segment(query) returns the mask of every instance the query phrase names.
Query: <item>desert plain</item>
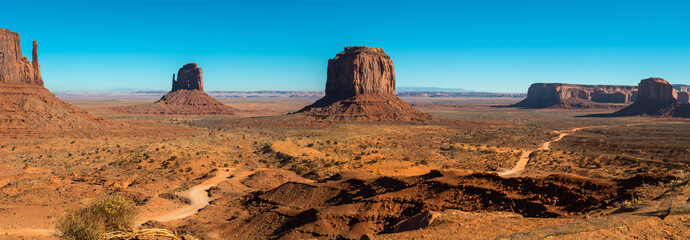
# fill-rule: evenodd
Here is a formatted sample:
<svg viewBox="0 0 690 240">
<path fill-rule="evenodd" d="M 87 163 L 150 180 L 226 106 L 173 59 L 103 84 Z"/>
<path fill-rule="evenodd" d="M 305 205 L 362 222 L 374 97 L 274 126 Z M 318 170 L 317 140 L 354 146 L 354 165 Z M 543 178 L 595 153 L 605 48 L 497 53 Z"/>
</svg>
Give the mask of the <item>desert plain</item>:
<svg viewBox="0 0 690 240">
<path fill-rule="evenodd" d="M 58 93 L 58 97 L 94 115 L 119 124 L 115 130 L 44 133 L 2 133 L 0 147 L 0 239 L 51 239 L 55 221 L 69 209 L 75 209 L 98 197 L 116 193 L 136 202 L 137 220 L 144 227 L 163 228 L 202 239 L 602 239 L 623 237 L 630 239 L 681 239 L 688 238 L 690 189 L 690 121 L 682 118 L 630 117 L 607 118 L 582 116 L 612 112 L 608 109 L 528 109 L 497 107 L 518 103 L 522 97 L 401 97 L 405 101 L 431 117 L 425 120 L 409 122 L 332 121 L 292 113 L 317 100 L 320 96 L 286 94 L 246 93 L 241 96 L 210 95 L 237 110 L 237 114 L 220 116 L 138 115 L 115 111 L 116 107 L 149 103 L 159 98 L 161 94 L 141 93 L 104 94 Z"/>
</svg>

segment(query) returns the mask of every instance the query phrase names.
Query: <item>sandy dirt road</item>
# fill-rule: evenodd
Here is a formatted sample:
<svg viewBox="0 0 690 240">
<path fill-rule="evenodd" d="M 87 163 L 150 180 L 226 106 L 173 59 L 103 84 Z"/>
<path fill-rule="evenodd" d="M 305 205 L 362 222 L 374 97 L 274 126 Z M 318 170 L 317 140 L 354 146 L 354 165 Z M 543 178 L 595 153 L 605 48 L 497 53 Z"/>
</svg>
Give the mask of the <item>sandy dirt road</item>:
<svg viewBox="0 0 690 240">
<path fill-rule="evenodd" d="M 518 176 L 523 172 L 530 158 L 530 154 L 535 151 L 542 150 L 549 150 L 551 143 L 559 141 L 566 136 L 574 132 L 581 130 L 586 127 L 578 127 L 580 128 L 575 128 L 565 131 L 560 131 L 558 137 L 551 141 L 544 142 L 540 148 L 536 150 L 527 150 L 523 151 L 518 161 L 515 166 L 511 169 L 498 173 L 499 176 L 507 177 L 509 176 L 513 177 Z M 591 128 L 590 126 L 585 128 Z"/>
<path fill-rule="evenodd" d="M 216 175 L 212 178 L 201 183 L 177 195 L 190 199 L 191 201 L 190 205 L 170 212 L 155 216 L 140 216 L 135 224 L 140 225 L 146 222 L 151 221 L 165 222 L 184 218 L 194 214 L 209 204 L 211 200 L 208 194 L 207 190 L 223 181 L 227 180 L 237 169 L 233 168 L 228 169 L 226 168 L 216 170 Z"/>
<path fill-rule="evenodd" d="M 255 172 L 254 170 L 247 170 L 241 171 L 235 168 L 223 168 L 218 170 L 215 176 L 183 192 L 178 194 L 191 200 L 191 205 L 168 212 L 157 215 L 139 216 L 136 222 L 137 226 L 152 220 L 163 222 L 181 219 L 193 215 L 210 203 L 211 199 L 206 191 L 212 187 L 217 185 L 225 180 L 238 183 L 232 185 L 243 186 L 240 181 Z M 0 229 L 0 235 L 29 236 L 51 236 L 55 234 L 56 229 Z"/>
</svg>

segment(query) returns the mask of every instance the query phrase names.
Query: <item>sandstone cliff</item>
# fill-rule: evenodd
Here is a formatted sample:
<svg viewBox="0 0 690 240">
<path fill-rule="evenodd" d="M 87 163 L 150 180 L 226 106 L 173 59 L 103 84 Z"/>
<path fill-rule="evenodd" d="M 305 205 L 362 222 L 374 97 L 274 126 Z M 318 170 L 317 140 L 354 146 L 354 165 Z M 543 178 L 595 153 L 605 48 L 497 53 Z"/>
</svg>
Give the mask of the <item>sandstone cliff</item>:
<svg viewBox="0 0 690 240">
<path fill-rule="evenodd" d="M 0 134 L 39 134 L 63 132 L 67 131 L 74 132 L 83 132 L 93 130 L 101 131 L 114 125 L 112 122 L 93 116 L 71 104 L 62 101 L 44 87 L 38 62 L 37 42 L 33 41 L 32 62 L 22 55 L 19 35 L 6 29 L 0 29 Z"/>
<path fill-rule="evenodd" d="M 114 110 L 120 112 L 139 114 L 164 115 L 228 115 L 235 114 L 238 110 L 224 104 L 203 91 L 203 83 L 202 70 L 198 67 L 196 63 L 188 63 L 178 70 L 177 81 L 173 74 L 172 90 L 163 96 L 157 101 L 152 104 L 137 105 L 131 106 L 115 107 Z"/>
<path fill-rule="evenodd" d="M 628 104 L 634 101 L 637 95 L 636 86 L 605 85 L 582 85 L 555 83 L 535 83 L 530 86 L 526 99 L 511 106 L 526 108 L 603 108 L 620 107 L 624 104 Z"/>
<path fill-rule="evenodd" d="M 345 47 L 343 52 L 338 53 L 334 58 L 329 60 L 327 69 L 326 94 L 323 98 L 297 112 L 319 119 L 346 120 L 384 121 L 416 121 L 429 118 L 429 115 L 423 113 L 409 105 L 394 95 L 395 87 L 395 74 L 392 60 L 382 49 L 363 46 L 356 46 L 352 47 Z"/>
</svg>

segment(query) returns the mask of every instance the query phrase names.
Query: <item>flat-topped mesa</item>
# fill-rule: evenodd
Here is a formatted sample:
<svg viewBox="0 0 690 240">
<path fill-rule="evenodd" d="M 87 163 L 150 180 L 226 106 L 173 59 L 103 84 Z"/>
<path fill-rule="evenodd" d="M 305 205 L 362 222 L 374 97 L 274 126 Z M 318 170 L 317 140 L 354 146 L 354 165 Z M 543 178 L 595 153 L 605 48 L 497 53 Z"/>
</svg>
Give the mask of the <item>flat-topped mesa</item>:
<svg viewBox="0 0 690 240">
<path fill-rule="evenodd" d="M 394 95 L 395 91 L 395 74 L 392 60 L 382 49 L 363 46 L 346 47 L 332 59 L 328 60 L 326 88 L 326 96 L 297 112 L 319 119 L 344 120 L 385 121 L 418 121 L 430 118 L 430 116 L 417 110 Z"/>
<path fill-rule="evenodd" d="M 178 70 L 177 79 L 175 81 L 175 74 L 173 74 L 173 78 L 172 91 L 183 89 L 188 90 L 199 90 L 203 91 L 203 84 L 202 69 L 198 67 L 196 63 L 188 63 Z"/>
<path fill-rule="evenodd" d="M 395 75 L 393 63 L 389 55 L 385 54 L 383 49 L 363 46 L 352 46 L 350 47 L 345 47 L 343 51 L 337 54 L 334 59 L 329 59 L 327 69 L 326 96 L 331 99 L 335 100 L 344 99 L 362 94 L 389 95 L 394 95 L 395 87 Z"/>
<path fill-rule="evenodd" d="M 556 83 L 535 83 L 530 86 L 526 99 L 512 106 L 527 108 L 607 108 L 615 106 L 619 104 L 631 103 L 637 97 L 637 91 L 635 86 L 608 85 L 583 85 Z"/>
<path fill-rule="evenodd" d="M 18 34 L 7 29 L 0 28 L 0 84 L 29 84 L 43 86 L 43 81 L 40 72 L 40 67 L 38 63 L 37 50 L 37 42 L 33 41 L 32 62 L 22 55 L 19 34 Z"/>
</svg>

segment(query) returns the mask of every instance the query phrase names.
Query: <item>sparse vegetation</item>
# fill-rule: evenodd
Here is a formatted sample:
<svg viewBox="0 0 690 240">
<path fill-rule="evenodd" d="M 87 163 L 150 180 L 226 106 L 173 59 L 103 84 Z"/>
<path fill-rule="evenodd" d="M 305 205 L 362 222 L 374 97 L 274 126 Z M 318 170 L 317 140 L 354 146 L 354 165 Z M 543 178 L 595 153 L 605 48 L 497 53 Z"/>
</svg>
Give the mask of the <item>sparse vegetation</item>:
<svg viewBox="0 0 690 240">
<path fill-rule="evenodd" d="M 114 231 L 130 231 L 134 222 L 135 214 L 134 203 L 119 195 L 112 195 L 101 198 L 95 200 L 86 206 L 74 211 L 69 212 L 57 221 L 56 227 L 59 231 L 59 237 L 63 239 L 74 240 L 94 240 L 101 239 L 106 233 Z"/>
</svg>

